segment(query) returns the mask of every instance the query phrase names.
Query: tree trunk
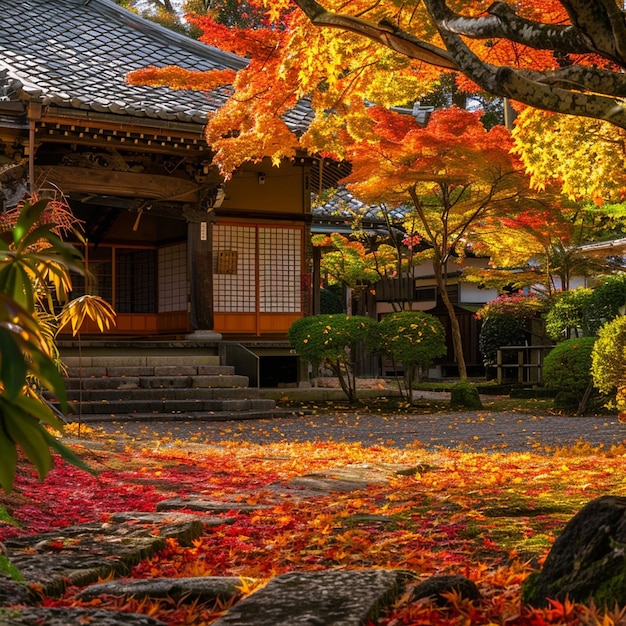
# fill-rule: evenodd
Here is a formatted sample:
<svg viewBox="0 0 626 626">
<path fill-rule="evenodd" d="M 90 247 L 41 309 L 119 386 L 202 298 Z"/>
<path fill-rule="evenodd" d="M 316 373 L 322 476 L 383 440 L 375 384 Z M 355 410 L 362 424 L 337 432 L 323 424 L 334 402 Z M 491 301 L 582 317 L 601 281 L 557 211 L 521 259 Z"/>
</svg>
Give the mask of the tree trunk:
<svg viewBox="0 0 626 626">
<path fill-rule="evenodd" d="M 460 381 L 467 381 L 467 374 L 460 327 L 453 304 L 450 300 L 448 295 L 441 265 L 435 261 L 433 264 L 437 285 L 441 295 L 443 303 L 447 310 L 451 325 L 451 331 L 454 355 L 458 368 Z"/>
</svg>

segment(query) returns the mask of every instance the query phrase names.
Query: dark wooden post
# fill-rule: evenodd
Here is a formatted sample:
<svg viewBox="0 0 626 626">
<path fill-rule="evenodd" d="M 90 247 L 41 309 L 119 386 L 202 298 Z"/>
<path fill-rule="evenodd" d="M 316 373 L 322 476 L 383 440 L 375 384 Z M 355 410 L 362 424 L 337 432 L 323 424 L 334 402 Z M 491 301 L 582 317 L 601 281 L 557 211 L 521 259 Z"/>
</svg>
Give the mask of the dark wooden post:
<svg viewBox="0 0 626 626">
<path fill-rule="evenodd" d="M 213 214 L 196 210 L 187 210 L 184 214 L 188 221 L 188 260 L 190 280 L 190 324 L 193 332 L 186 338 L 195 340 L 210 341 L 218 341 L 222 339 L 221 335 L 213 330 L 214 322 L 213 291 L 212 224 Z"/>
</svg>

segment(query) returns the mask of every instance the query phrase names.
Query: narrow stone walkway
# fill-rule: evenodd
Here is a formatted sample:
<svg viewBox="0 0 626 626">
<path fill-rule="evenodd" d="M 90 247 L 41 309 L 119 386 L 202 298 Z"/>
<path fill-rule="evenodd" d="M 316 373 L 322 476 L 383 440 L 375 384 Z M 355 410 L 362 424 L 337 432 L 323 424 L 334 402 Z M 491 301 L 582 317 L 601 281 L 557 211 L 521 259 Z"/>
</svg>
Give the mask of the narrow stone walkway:
<svg viewBox="0 0 626 626">
<path fill-rule="evenodd" d="M 112 514 L 106 522 L 79 525 L 4 542 L 9 558 L 20 571 L 28 586 L 18 585 L 8 577 L 0 577 L 0 624 L 8 626 L 64 626 L 81 623 L 102 626 L 158 626 L 163 623 L 147 616 L 106 610 L 44 608 L 40 606 L 42 596 L 60 597 L 71 584 L 83 588 L 77 596 L 80 600 L 91 601 L 103 596 L 146 598 L 173 598 L 186 603 L 211 601 L 234 602 L 231 609 L 215 622 L 215 626 L 359 626 L 398 598 L 413 577 L 411 572 L 400 570 L 352 570 L 308 572 L 297 571 L 277 576 L 243 599 L 241 585 L 254 586 L 257 581 L 235 577 L 214 577 L 137 580 L 125 578 L 133 565 L 163 549 L 168 538 L 188 546 L 203 534 L 212 532 L 212 528 L 234 521 L 225 513 L 249 513 L 264 507 L 238 502 L 210 501 L 192 495 L 159 502 L 156 512 L 131 512 Z M 302 476 L 280 486 L 303 498 L 318 496 L 322 493 L 354 491 L 366 488 L 368 484 L 384 482 L 395 474 L 410 472 L 415 468 L 383 465 L 377 466 L 354 465 Z M 97 581 L 110 577 L 116 579 L 103 583 Z"/>
</svg>

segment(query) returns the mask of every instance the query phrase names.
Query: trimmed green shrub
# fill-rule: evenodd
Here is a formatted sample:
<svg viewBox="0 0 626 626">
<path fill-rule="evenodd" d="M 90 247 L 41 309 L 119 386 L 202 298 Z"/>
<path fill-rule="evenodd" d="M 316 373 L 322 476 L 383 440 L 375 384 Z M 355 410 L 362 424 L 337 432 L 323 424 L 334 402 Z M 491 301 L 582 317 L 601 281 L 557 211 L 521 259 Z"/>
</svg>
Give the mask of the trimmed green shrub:
<svg viewBox="0 0 626 626">
<path fill-rule="evenodd" d="M 546 331 L 549 337 L 556 341 L 563 341 L 579 334 L 590 334 L 587 324 L 587 313 L 590 309 L 593 296 L 593 289 L 580 287 L 575 289 L 558 293 L 553 298 L 552 303 L 546 315 Z"/>
<path fill-rule="evenodd" d="M 288 338 L 291 345 L 302 358 L 311 363 L 314 369 L 322 365 L 333 371 L 346 395 L 351 402 L 356 401 L 355 361 L 358 347 L 366 338 L 372 334 L 376 323 L 373 319 L 363 316 L 352 316 L 325 314 L 305 317 L 295 321 L 288 330 Z"/>
<path fill-rule="evenodd" d="M 618 274 L 601 277 L 598 281 L 598 284 L 594 287 L 592 296 L 590 306 L 586 313 L 585 333 L 592 335 L 597 335 L 601 327 L 608 322 L 616 318 L 620 313 L 620 308 L 626 305 L 626 274 Z"/>
<path fill-rule="evenodd" d="M 544 362 L 543 375 L 546 387 L 575 396 L 580 400 L 589 386 L 591 379 L 592 352 L 596 337 L 584 337 L 566 340 L 561 342 L 547 354 Z"/>
<path fill-rule="evenodd" d="M 456 408 L 479 409 L 483 407 L 477 388 L 472 384 L 466 381 L 461 381 L 451 386 L 451 395 L 450 406 Z"/>
<path fill-rule="evenodd" d="M 401 363 L 404 369 L 404 378 L 406 397 L 411 400 L 416 367 L 426 367 L 432 364 L 435 359 L 446 354 L 447 348 L 444 328 L 436 317 L 430 314 L 418 311 L 402 311 L 386 315 L 376 326 L 375 333 L 370 339 L 369 344 L 373 350 L 384 356 L 391 358 L 394 364 Z"/>
<path fill-rule="evenodd" d="M 598 339 L 593 347 L 591 371 L 595 387 L 601 392 L 613 397 L 609 404 L 609 408 L 616 408 L 621 412 L 626 411 L 626 316 L 621 316 L 606 324 L 600 329 Z"/>
</svg>

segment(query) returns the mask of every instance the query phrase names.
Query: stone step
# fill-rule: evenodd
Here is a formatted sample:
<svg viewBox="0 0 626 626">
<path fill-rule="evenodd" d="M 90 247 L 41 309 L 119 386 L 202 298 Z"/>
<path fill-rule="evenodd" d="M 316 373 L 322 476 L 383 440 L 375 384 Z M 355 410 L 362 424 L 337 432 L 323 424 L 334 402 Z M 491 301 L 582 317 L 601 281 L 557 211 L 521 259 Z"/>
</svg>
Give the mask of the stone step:
<svg viewBox="0 0 626 626">
<path fill-rule="evenodd" d="M 108 377 L 66 378 L 66 386 L 67 390 L 82 389 L 106 389 L 119 390 L 142 389 L 161 389 L 170 388 L 174 389 L 231 388 L 247 387 L 249 382 L 248 377 L 231 374 L 227 375 L 170 376 L 140 376 Z"/>
<path fill-rule="evenodd" d="M 275 402 L 263 399 L 218 399 L 214 400 L 138 401 L 87 402 L 81 404 L 81 410 L 83 414 L 103 415 L 136 414 L 146 413 L 151 414 L 161 414 L 173 416 L 181 414 L 205 414 L 209 416 L 219 412 L 237 413 L 255 410 L 267 411 L 275 408 Z"/>
<path fill-rule="evenodd" d="M 260 408 L 252 408 L 244 410 L 203 411 L 199 412 L 189 411 L 182 412 L 118 413 L 89 413 L 79 416 L 75 414 L 67 416 L 67 421 L 72 424 L 79 421 L 83 423 L 116 422 L 207 422 L 237 421 L 248 420 L 268 420 L 282 416 L 293 417 L 297 414 L 293 410 L 285 409 L 278 409 L 274 407 L 266 409 Z"/>
<path fill-rule="evenodd" d="M 248 376 L 236 375 L 234 367 L 221 365 L 219 355 L 210 353 L 206 347 L 185 342 L 104 342 L 86 343 L 80 350 L 75 344 L 63 345 L 62 359 L 67 368 L 66 385 L 70 407 L 67 418 L 71 421 L 79 414 L 81 419 L 95 421 L 111 420 L 144 421 L 271 418 L 276 408 L 276 400 L 261 398 L 258 388 L 250 389 Z M 56 399 L 47 397 L 53 404 Z"/>
<path fill-rule="evenodd" d="M 191 365 L 167 365 L 155 366 L 151 365 L 137 366 L 82 366 L 78 367 L 74 366 L 67 368 L 67 377 L 72 378 L 111 377 L 168 376 L 186 376 L 209 375 L 214 376 L 234 374 L 234 367 L 225 365 Z"/>
<path fill-rule="evenodd" d="M 256 398 L 244 398 L 240 399 L 174 400 L 167 401 L 161 400 L 116 400 L 108 402 L 84 401 L 79 406 L 74 406 L 68 415 L 80 414 L 85 415 L 113 415 L 126 414 L 132 416 L 138 414 L 157 414 L 170 415 L 171 419 L 177 414 L 205 414 L 209 417 L 217 412 L 271 411 L 275 406 L 275 401 L 270 399 Z"/>
<path fill-rule="evenodd" d="M 89 354 L 79 356 L 75 355 L 63 355 L 62 360 L 67 367 L 121 367 L 144 366 L 155 367 L 159 366 L 220 365 L 220 356 L 191 353 L 187 355 L 149 354 L 138 355 L 134 354 L 107 355 Z"/>
<path fill-rule="evenodd" d="M 111 389 L 107 388 L 99 389 L 68 389 L 68 401 L 73 402 L 83 401 L 81 402 L 124 401 L 132 401 L 161 400 L 166 401 L 191 400 L 236 399 L 255 399 L 260 397 L 260 390 L 243 387 L 232 388 L 226 387 L 192 388 L 141 388 L 129 387 L 127 388 Z"/>
</svg>

